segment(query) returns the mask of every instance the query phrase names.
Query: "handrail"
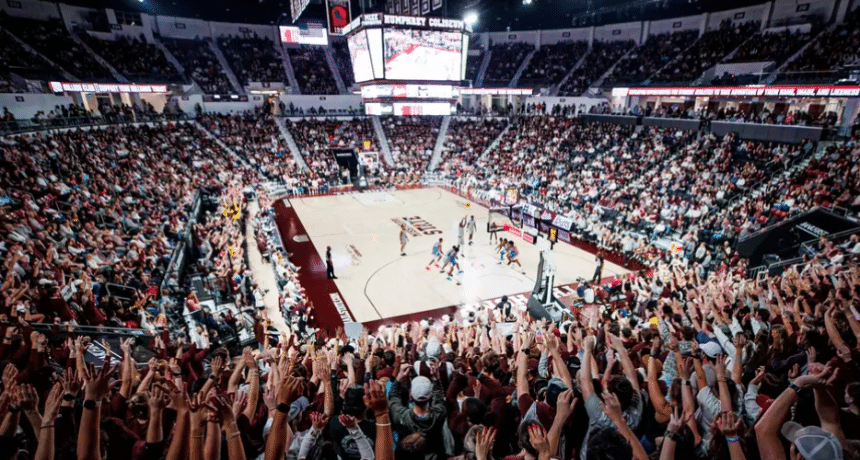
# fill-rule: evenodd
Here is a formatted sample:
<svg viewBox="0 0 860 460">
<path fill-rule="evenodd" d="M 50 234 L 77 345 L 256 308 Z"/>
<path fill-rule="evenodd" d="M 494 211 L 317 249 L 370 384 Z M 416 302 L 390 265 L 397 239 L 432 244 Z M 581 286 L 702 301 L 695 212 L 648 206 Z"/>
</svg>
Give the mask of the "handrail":
<svg viewBox="0 0 860 460">
<path fill-rule="evenodd" d="M 148 330 L 143 329 L 125 328 L 101 326 L 83 325 L 59 325 L 52 323 L 29 323 L 29 325 L 38 330 L 51 330 L 56 326 L 62 330 L 71 327 L 74 333 L 82 335 L 101 335 L 108 334 L 127 337 L 152 337 L 156 334 Z"/>
<path fill-rule="evenodd" d="M 0 122 L 0 135 L 6 135 L 54 129 L 117 125 L 132 123 L 189 120 L 194 118 L 184 113 L 178 114 L 159 114 L 135 114 L 130 120 L 123 114 L 114 115 L 108 118 L 102 116 L 66 117 L 38 120 L 28 119 Z"/>
</svg>

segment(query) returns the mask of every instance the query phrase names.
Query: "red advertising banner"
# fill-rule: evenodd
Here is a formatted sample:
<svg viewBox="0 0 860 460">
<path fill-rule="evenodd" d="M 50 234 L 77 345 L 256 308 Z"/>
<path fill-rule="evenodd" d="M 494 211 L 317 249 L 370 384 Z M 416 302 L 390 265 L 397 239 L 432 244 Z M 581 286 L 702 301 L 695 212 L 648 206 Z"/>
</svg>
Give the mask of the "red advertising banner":
<svg viewBox="0 0 860 460">
<path fill-rule="evenodd" d="M 520 229 L 513 226 L 509 224 L 505 224 L 503 229 L 507 232 L 512 234 L 518 237 L 522 237 L 522 232 Z"/>
<path fill-rule="evenodd" d="M 627 88 L 613 88 L 612 96 L 683 96 L 698 97 L 721 96 L 752 97 L 860 97 L 860 86 L 749 86 L 745 87 L 649 87 Z"/>
<path fill-rule="evenodd" d="M 522 236 L 523 240 L 529 243 L 534 244 L 535 240 L 534 236 L 533 236 L 528 233 L 523 233 Z"/>
</svg>

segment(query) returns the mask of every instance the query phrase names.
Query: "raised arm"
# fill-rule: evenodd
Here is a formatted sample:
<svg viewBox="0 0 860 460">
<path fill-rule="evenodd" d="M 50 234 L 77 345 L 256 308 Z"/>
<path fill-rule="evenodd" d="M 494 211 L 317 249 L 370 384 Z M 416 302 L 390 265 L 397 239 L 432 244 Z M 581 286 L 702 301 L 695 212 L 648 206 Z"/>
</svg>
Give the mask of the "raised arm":
<svg viewBox="0 0 860 460">
<path fill-rule="evenodd" d="M 60 383 L 55 383 L 46 400 L 44 411 L 39 424 L 40 428 L 38 436 L 38 445 L 34 460 L 53 460 L 55 455 L 55 425 L 62 401 L 62 387 Z"/>
<path fill-rule="evenodd" d="M 81 368 L 86 386 L 84 406 L 78 433 L 77 460 L 100 460 L 100 444 L 99 411 L 102 403 L 109 392 L 109 380 L 118 366 L 110 366 L 109 357 L 103 364 L 102 368 L 97 370 L 91 365 Z"/>
<path fill-rule="evenodd" d="M 292 441 L 293 434 L 288 424 L 287 418 L 289 413 L 290 404 L 300 396 L 302 391 L 302 383 L 289 375 L 285 375 L 282 379 L 278 392 L 276 410 L 274 415 L 270 432 L 266 445 L 265 460 L 279 460 L 284 458 L 285 452 L 287 447 Z"/>
</svg>

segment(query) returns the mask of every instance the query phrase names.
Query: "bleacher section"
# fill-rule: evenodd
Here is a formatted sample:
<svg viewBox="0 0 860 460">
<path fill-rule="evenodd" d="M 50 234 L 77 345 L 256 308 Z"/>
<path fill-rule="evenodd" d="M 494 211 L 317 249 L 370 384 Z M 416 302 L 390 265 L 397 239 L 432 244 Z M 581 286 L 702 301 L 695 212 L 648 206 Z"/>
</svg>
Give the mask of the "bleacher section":
<svg viewBox="0 0 860 460">
<path fill-rule="evenodd" d="M 196 82 L 206 94 L 232 94 L 234 91 L 224 70 L 219 64 L 217 59 L 206 41 L 162 38 L 161 41 L 174 57 L 181 63 L 185 70 L 186 77 Z"/>
</svg>

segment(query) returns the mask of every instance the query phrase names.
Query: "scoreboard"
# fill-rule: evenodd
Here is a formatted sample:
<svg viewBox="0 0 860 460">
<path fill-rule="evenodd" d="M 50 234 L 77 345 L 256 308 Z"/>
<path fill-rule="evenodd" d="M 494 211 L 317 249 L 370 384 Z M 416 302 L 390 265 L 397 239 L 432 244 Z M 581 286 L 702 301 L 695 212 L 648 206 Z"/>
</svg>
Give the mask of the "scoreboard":
<svg viewBox="0 0 860 460">
<path fill-rule="evenodd" d="M 378 13 L 360 16 L 344 27 L 356 82 L 362 86 L 362 97 L 369 114 L 418 115 L 451 115 L 461 82 L 465 79 L 466 62 L 469 44 L 469 30 L 463 20 L 395 15 Z"/>
</svg>

